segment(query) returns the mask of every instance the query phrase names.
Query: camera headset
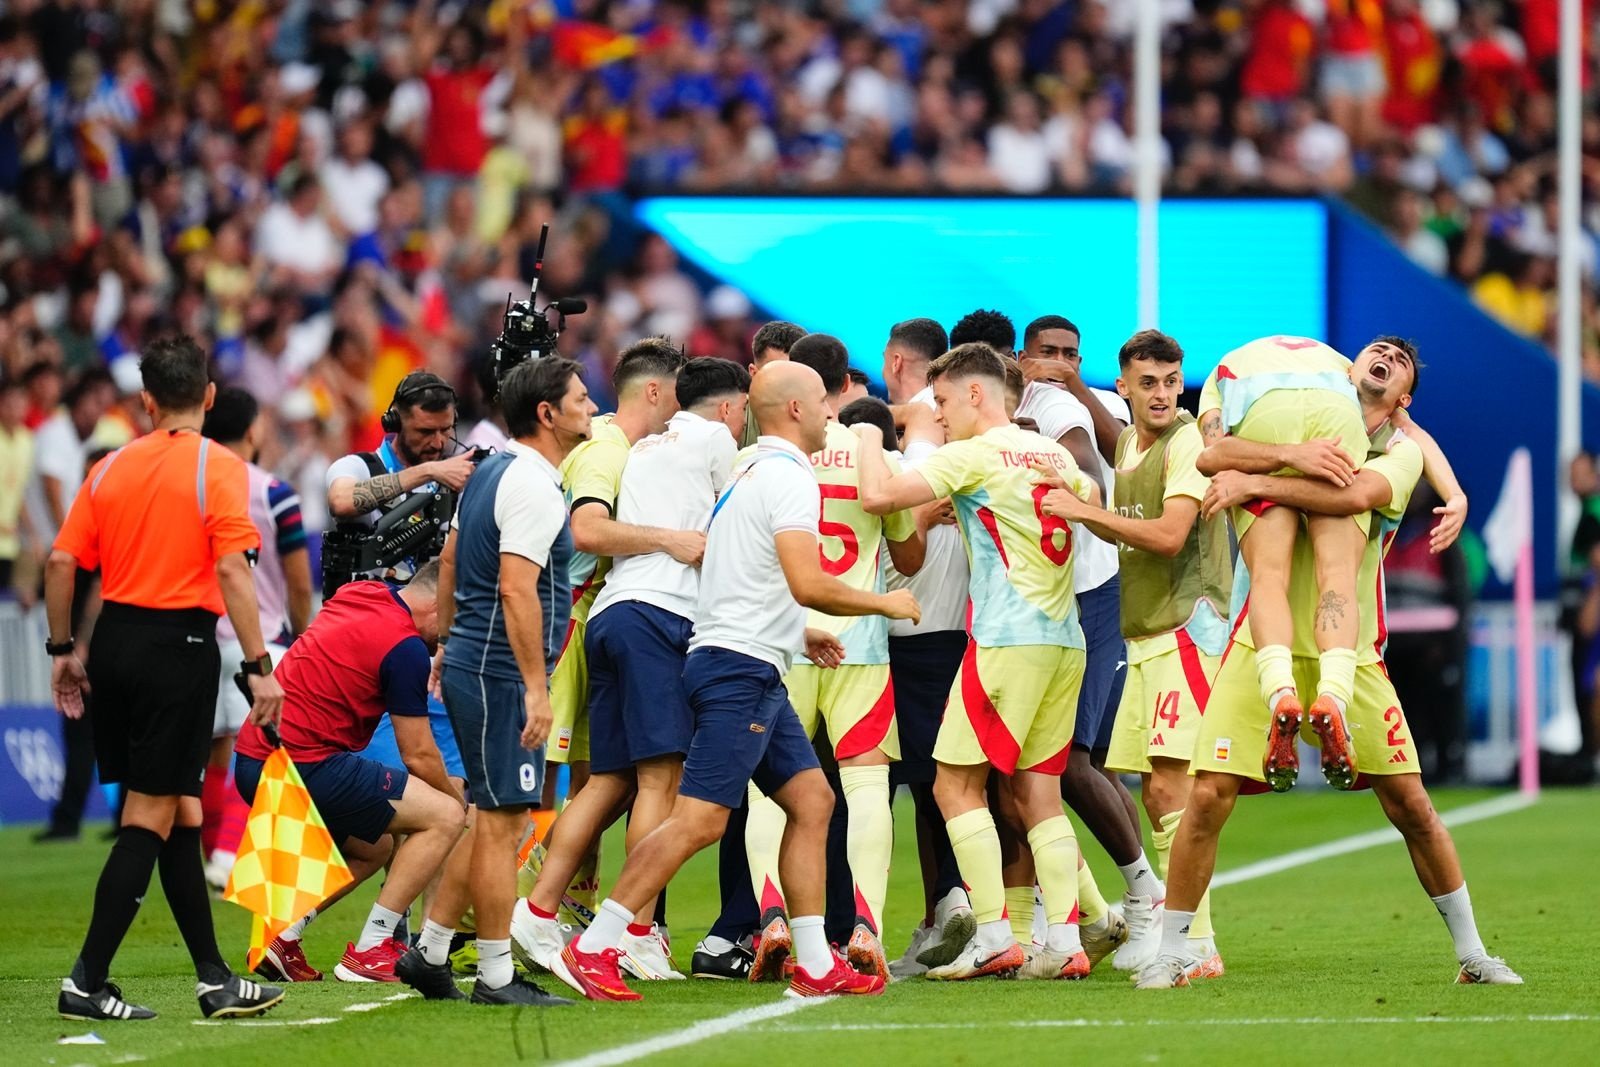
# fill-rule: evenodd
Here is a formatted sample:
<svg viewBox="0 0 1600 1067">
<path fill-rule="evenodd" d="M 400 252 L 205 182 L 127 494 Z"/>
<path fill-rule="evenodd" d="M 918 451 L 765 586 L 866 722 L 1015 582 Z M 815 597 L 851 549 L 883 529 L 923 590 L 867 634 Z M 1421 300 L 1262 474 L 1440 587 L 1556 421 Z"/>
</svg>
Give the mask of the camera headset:
<svg viewBox="0 0 1600 1067">
<path fill-rule="evenodd" d="M 410 406 L 430 390 L 442 390 L 448 393 L 452 405 L 458 405 L 455 389 L 443 379 L 434 373 L 419 370 L 407 374 L 397 386 L 389 406 L 380 417 L 380 425 L 385 434 L 398 435 L 402 430 L 400 410 Z"/>
</svg>

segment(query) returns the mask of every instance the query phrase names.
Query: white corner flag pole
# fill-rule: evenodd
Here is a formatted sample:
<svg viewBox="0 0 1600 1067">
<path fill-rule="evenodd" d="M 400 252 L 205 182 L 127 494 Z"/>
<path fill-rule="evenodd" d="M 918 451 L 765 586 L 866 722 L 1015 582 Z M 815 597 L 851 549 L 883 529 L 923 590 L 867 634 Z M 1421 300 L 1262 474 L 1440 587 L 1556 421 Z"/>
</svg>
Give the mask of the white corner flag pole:
<svg viewBox="0 0 1600 1067">
<path fill-rule="evenodd" d="M 1554 489 L 1557 502 L 1557 520 L 1554 535 L 1557 566 L 1564 566 L 1568 541 L 1577 525 L 1580 504 L 1568 486 L 1568 467 L 1582 447 L 1581 404 L 1580 266 L 1581 96 L 1581 0 L 1561 0 L 1558 99 L 1558 206 L 1560 218 L 1558 245 L 1557 353 L 1558 357 L 1558 432 Z"/>
<path fill-rule="evenodd" d="M 1160 19 L 1159 0 L 1137 0 L 1134 45 L 1135 118 L 1134 125 L 1134 191 L 1137 207 L 1138 273 L 1138 327 L 1142 329 L 1159 327 L 1159 229 L 1158 214 L 1161 195 L 1160 82 Z"/>
<path fill-rule="evenodd" d="M 1510 458 L 1500 494 L 1485 523 L 1482 532 L 1486 557 L 1499 580 L 1512 582 L 1515 617 L 1516 713 L 1520 791 L 1531 796 L 1539 792 L 1539 764 L 1538 711 L 1535 666 L 1533 514 L 1533 489 L 1532 460 L 1529 448 L 1518 447 Z"/>
</svg>

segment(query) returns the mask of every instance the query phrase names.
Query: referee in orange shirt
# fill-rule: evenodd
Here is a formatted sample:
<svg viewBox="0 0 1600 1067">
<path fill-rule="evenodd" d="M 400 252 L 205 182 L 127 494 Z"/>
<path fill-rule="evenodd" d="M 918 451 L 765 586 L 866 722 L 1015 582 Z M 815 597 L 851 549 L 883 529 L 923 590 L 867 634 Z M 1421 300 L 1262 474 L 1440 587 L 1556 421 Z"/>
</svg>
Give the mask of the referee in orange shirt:
<svg viewBox="0 0 1600 1067">
<path fill-rule="evenodd" d="M 196 968 L 200 1009 L 206 1017 L 256 1016 L 282 1000 L 283 990 L 233 975 L 217 949 L 199 842 L 201 782 L 208 760 L 220 667 L 215 624 L 225 608 L 248 658 L 241 666 L 254 697 L 250 721 L 277 723 L 283 698 L 264 644 L 247 552 L 260 546 L 248 509 L 246 468 L 239 457 L 201 437 L 200 429 L 216 390 L 207 380 L 207 358 L 193 340 L 180 336 L 150 344 L 141 361 L 142 399 L 156 429 L 96 463 L 73 502 L 46 566 L 46 598 L 54 700 L 69 719 L 84 715 L 84 693 L 93 690 L 94 743 L 101 781 L 122 783 L 126 792 L 121 827 L 97 884 L 88 932 L 70 976 L 63 980 L 57 1008 L 63 1017 L 96 1021 L 154 1018 L 154 1012 L 125 1001 L 108 976 L 110 963 L 129 928 L 157 866 L 165 896 Z M 101 568 L 103 607 L 86 670 L 75 654 L 68 622 L 76 571 Z"/>
</svg>

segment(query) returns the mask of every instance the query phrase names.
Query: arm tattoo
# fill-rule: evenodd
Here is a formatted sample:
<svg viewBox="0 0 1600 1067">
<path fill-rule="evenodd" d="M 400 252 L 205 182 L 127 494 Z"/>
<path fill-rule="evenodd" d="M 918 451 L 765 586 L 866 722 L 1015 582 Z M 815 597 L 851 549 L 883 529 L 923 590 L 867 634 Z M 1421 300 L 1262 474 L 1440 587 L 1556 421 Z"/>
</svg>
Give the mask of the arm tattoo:
<svg viewBox="0 0 1600 1067">
<path fill-rule="evenodd" d="M 1333 631 L 1343 620 L 1346 612 L 1347 602 L 1346 598 L 1337 593 L 1331 591 L 1323 593 L 1315 613 L 1317 630 L 1324 633 Z"/>
<path fill-rule="evenodd" d="M 356 514 L 365 514 L 400 495 L 403 491 L 399 473 L 390 473 L 357 483 L 353 489 L 353 506 Z"/>
<path fill-rule="evenodd" d="M 1202 438 L 1205 443 L 1209 444 L 1220 438 L 1222 426 L 1219 414 L 1211 414 L 1201 425 Z"/>
</svg>

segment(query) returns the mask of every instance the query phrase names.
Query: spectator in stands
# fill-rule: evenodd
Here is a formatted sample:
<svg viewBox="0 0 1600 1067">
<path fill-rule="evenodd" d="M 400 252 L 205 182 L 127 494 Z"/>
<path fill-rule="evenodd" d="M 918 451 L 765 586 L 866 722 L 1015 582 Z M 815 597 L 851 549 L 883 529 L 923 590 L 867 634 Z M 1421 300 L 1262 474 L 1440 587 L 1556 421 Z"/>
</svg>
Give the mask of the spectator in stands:
<svg viewBox="0 0 1600 1067">
<path fill-rule="evenodd" d="M 1411 189 L 1400 189 L 1391 204 L 1391 217 L 1388 229 L 1395 242 L 1411 260 L 1437 276 L 1444 276 L 1448 272 L 1449 254 L 1444 240 L 1424 226 L 1423 199 Z"/>
<path fill-rule="evenodd" d="M 0 380 L 0 598 L 20 592 L 14 585 L 18 563 L 25 556 L 37 565 L 43 562 L 44 553 L 23 505 L 25 489 L 33 468 L 33 435 L 23 423 L 27 408 L 27 392 L 18 380 Z M 23 602 L 31 603 L 32 598 L 30 589 Z"/>
<path fill-rule="evenodd" d="M 46 545 L 53 541 L 83 480 L 91 439 L 100 421 L 115 400 L 115 390 L 109 372 L 98 370 L 84 375 L 65 395 L 62 409 L 39 426 L 35 440 L 35 476 L 30 487 L 27 508 L 41 539 Z"/>
</svg>

